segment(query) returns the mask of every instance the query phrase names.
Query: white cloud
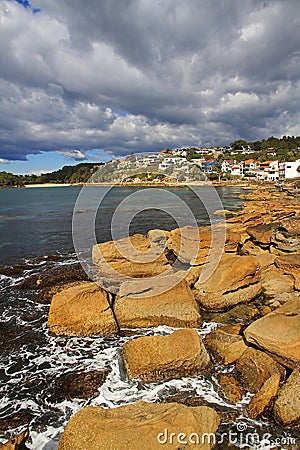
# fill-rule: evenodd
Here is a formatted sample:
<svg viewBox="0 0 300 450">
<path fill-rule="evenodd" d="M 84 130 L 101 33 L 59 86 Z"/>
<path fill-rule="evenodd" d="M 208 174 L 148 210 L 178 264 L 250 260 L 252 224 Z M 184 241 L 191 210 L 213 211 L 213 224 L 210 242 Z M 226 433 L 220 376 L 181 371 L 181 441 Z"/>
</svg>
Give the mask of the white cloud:
<svg viewBox="0 0 300 450">
<path fill-rule="evenodd" d="M 83 152 L 82 152 L 79 150 L 56 150 L 55 153 L 60 154 L 62 155 L 70 158 L 76 160 L 86 159 L 86 157 Z"/>
<path fill-rule="evenodd" d="M 94 148 L 119 154 L 131 151 L 156 150 L 168 146 L 194 144 L 226 144 L 236 138 L 257 139 L 278 134 L 287 129 L 295 130 L 300 120 L 299 80 L 300 68 L 299 48 L 300 36 L 298 0 L 272 0 L 265 2 L 258 0 L 215 2 L 208 0 L 166 0 L 162 2 L 155 0 L 89 0 L 88 7 L 79 0 L 42 0 L 40 13 L 36 14 L 14 1 L 3 0 L 0 4 L 0 125 L 1 129 L 0 156 L 5 159 L 26 159 L 26 155 L 58 149 L 74 159 L 84 159 L 86 153 Z"/>
<path fill-rule="evenodd" d="M 2 158 L 0 158 L 0 164 L 9 164 L 9 160 Z"/>
</svg>

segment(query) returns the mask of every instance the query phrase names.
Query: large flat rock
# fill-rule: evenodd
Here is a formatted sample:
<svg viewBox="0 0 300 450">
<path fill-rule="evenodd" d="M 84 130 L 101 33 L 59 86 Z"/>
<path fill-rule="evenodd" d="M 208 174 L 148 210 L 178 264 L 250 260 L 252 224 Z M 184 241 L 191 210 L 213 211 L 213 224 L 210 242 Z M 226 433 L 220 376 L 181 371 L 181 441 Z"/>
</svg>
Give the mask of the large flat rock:
<svg viewBox="0 0 300 450">
<path fill-rule="evenodd" d="M 124 277 L 138 278 L 151 277 L 162 274 L 166 271 L 172 269 L 161 247 L 152 243 L 146 236 L 140 234 L 136 234 L 130 237 L 95 245 L 92 252 L 93 263 L 99 267 L 99 272 L 105 277 L 118 280 L 119 276 Z"/>
<path fill-rule="evenodd" d="M 204 264 L 209 254 L 221 254 L 223 251 L 231 253 L 236 252 L 240 241 L 240 234 L 237 232 L 228 230 L 227 233 L 224 227 L 220 226 L 193 228 L 195 227 L 186 226 L 172 230 L 166 243 L 167 248 L 173 251 L 180 261 L 195 266 Z"/>
<path fill-rule="evenodd" d="M 181 448 L 190 449 L 209 450 L 215 445 L 212 438 L 209 443 L 208 434 L 205 439 L 201 439 L 205 432 L 214 434 L 217 430 L 220 420 L 218 415 L 212 408 L 204 406 L 190 407 L 176 403 L 156 404 L 140 401 L 134 404 L 127 405 L 111 409 L 89 406 L 82 409 L 72 417 L 68 423 L 59 443 L 58 450 L 158 450 L 163 449 L 172 450 Z"/>
<path fill-rule="evenodd" d="M 210 365 L 210 358 L 196 330 L 188 329 L 180 329 L 167 336 L 147 336 L 134 339 L 125 343 L 122 350 L 122 354 L 126 370 L 129 378 L 132 379 L 138 378 L 147 382 L 198 375 L 206 371 Z"/>
<path fill-rule="evenodd" d="M 193 328 L 199 328 L 202 324 L 202 319 L 200 314 L 198 305 L 194 298 L 192 293 L 185 280 L 183 280 L 170 290 L 158 295 L 151 295 L 145 298 L 137 298 L 129 296 L 117 297 L 114 305 L 114 309 L 117 321 L 121 329 L 126 328 L 151 327 L 162 325 L 178 328 L 184 327 Z"/>
<path fill-rule="evenodd" d="M 267 351 L 283 364 L 291 368 L 296 367 L 300 362 L 300 299 L 296 299 L 287 302 L 281 307 L 252 323 L 244 332 L 244 336 L 249 343 L 254 344 Z"/>
<path fill-rule="evenodd" d="M 53 297 L 50 307 L 48 319 L 48 326 L 51 333 L 58 335 L 105 335 L 117 332 L 118 328 L 108 301 L 108 294 L 96 284 L 91 282 L 82 282 L 74 286 L 62 290 Z"/>
<path fill-rule="evenodd" d="M 199 280 L 195 285 L 194 295 L 202 308 L 208 311 L 221 311 L 235 305 L 242 303 L 247 303 L 259 295 L 262 289 L 260 281 L 260 265 L 256 258 L 252 256 L 241 256 L 225 254 L 209 279 L 203 283 Z"/>
</svg>

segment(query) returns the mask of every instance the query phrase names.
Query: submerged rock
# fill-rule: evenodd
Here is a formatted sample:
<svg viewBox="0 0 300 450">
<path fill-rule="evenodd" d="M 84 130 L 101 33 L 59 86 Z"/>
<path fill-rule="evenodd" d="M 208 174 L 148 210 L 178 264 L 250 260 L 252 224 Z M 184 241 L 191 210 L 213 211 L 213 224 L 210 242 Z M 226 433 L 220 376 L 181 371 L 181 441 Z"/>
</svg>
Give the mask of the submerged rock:
<svg viewBox="0 0 300 450">
<path fill-rule="evenodd" d="M 182 281 L 170 290 L 158 295 L 151 295 L 145 298 L 136 298 L 128 296 L 122 297 L 117 297 L 114 306 L 115 315 L 120 328 L 155 327 L 153 326 L 166 325 L 172 327 L 180 327 L 199 328 L 202 324 L 202 320 L 197 302 L 195 300 L 191 291 L 187 285 L 186 281 Z"/>
<path fill-rule="evenodd" d="M 58 450 L 123 450 L 127 449 L 134 450 L 158 450 L 162 448 L 170 450 L 176 448 L 195 448 L 203 450 L 208 450 L 212 448 L 215 442 L 207 437 L 202 444 L 202 437 L 204 433 L 216 433 L 220 420 L 218 414 L 211 408 L 203 406 L 195 407 L 189 407 L 175 403 L 160 403 L 156 404 L 140 401 L 136 403 L 111 409 L 89 406 L 82 409 L 71 418 L 62 435 L 59 443 Z"/>
<path fill-rule="evenodd" d="M 205 310 L 210 311 L 220 311 L 240 303 L 247 303 L 259 295 L 261 291 L 260 276 L 260 266 L 255 257 L 249 256 L 241 256 L 225 254 L 222 258 L 216 269 L 209 279 L 202 284 L 199 280 L 195 285 L 194 294 L 201 307 Z"/>
<path fill-rule="evenodd" d="M 105 381 L 108 374 L 108 370 L 94 370 L 86 372 L 70 372 L 62 375 L 55 381 L 50 393 L 51 401 L 57 403 L 61 402 L 66 399 L 71 400 L 75 398 L 89 399 L 96 396 L 99 392 L 98 389 Z"/>
<path fill-rule="evenodd" d="M 48 322 L 49 331 L 54 334 L 69 335 L 105 335 L 117 332 L 118 328 L 111 309 L 108 299 L 108 294 L 96 284 L 91 282 L 82 282 L 75 286 L 61 291 L 53 297 L 50 307 Z"/>
<path fill-rule="evenodd" d="M 254 318 L 259 315 L 259 310 L 256 305 L 251 303 L 249 304 L 240 304 L 234 307 L 223 313 L 219 313 L 213 316 L 212 319 L 213 321 L 224 324 L 234 324 L 239 323 L 244 324 L 251 321 Z"/>
<path fill-rule="evenodd" d="M 300 299 L 296 299 L 287 302 L 282 306 L 269 314 L 257 320 L 247 327 L 244 333 L 246 339 L 250 344 L 254 344 L 267 351 L 283 364 L 288 367 L 293 368 L 298 366 L 300 362 Z"/>
<path fill-rule="evenodd" d="M 16 428 L 18 428 L 22 426 L 28 426 L 34 416 L 31 410 L 21 409 L 19 411 L 12 414 L 4 418 L 0 418 L 0 430 L 1 432 Z"/>
<path fill-rule="evenodd" d="M 194 376 L 206 372 L 210 365 L 210 358 L 196 330 L 188 329 L 182 329 L 174 332 L 167 336 L 145 336 L 134 339 L 125 343 L 122 350 L 122 354 L 127 374 L 130 379 L 138 378 L 146 382 L 150 382 L 175 378 Z"/>
<path fill-rule="evenodd" d="M 73 264 L 56 267 L 46 267 L 40 274 L 36 274 L 24 279 L 24 280 L 16 286 L 22 289 L 37 289 L 38 292 L 34 300 L 42 304 L 50 303 L 53 295 L 64 287 L 66 284 L 84 281 L 88 281 L 90 279 L 78 262 L 77 264 Z"/>
</svg>

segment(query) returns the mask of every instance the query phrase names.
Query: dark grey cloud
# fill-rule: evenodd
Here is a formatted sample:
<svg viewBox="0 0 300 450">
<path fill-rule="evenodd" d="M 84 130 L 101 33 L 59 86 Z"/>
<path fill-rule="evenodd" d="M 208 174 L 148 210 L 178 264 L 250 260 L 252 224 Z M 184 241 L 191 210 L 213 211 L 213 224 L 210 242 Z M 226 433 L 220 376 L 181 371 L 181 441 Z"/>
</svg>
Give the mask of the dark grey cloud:
<svg viewBox="0 0 300 450">
<path fill-rule="evenodd" d="M 83 158 L 87 150 L 98 148 L 122 154 L 132 151 L 157 150 L 167 146 L 225 144 L 236 138 L 254 140 L 272 135 L 300 134 L 300 10 L 298 0 L 248 0 L 240 1 L 198 0 L 85 0 L 54 0 L 32 1 L 32 10 L 14 1 L 3 0 L 0 6 L 0 93 L 1 159 L 25 159 L 26 155 L 46 151 L 61 152 Z M 33 8 L 41 8 L 40 12 L 33 14 Z"/>
</svg>

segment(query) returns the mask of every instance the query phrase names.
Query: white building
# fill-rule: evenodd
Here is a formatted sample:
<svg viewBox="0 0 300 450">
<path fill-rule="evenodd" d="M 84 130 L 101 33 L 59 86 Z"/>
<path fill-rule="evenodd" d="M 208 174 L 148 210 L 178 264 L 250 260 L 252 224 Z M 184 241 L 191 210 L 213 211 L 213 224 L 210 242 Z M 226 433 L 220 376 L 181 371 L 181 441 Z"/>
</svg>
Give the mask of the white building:
<svg viewBox="0 0 300 450">
<path fill-rule="evenodd" d="M 275 181 L 279 179 L 279 161 L 277 160 L 273 160 L 275 161 L 270 161 L 268 172 L 267 180 L 270 181 Z"/>
<path fill-rule="evenodd" d="M 289 179 L 296 178 L 300 177 L 300 172 L 298 172 L 298 168 L 300 167 L 300 159 L 297 160 L 293 162 L 288 162 L 280 163 L 279 166 L 279 176 L 281 179 L 285 178 Z"/>
<path fill-rule="evenodd" d="M 231 175 L 236 176 L 242 176 L 243 174 L 243 162 L 238 162 L 235 160 L 224 160 L 222 163 L 221 167 L 221 171 L 225 173 L 229 171 Z"/>
</svg>

